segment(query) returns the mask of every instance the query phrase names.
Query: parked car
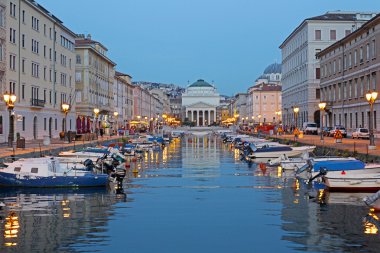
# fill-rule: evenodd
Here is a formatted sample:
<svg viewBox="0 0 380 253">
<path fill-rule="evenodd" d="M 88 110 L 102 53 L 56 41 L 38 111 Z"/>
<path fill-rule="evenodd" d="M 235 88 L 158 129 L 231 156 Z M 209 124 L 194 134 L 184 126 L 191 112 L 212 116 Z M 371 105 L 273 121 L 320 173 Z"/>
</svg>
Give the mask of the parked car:
<svg viewBox="0 0 380 253">
<path fill-rule="evenodd" d="M 357 128 L 352 134 L 352 136 L 353 140 L 355 138 L 359 139 L 360 138 L 364 138 L 369 139 L 369 130 L 366 128 Z"/>
<path fill-rule="evenodd" d="M 303 125 L 303 130 L 304 134 L 318 134 L 318 128 L 316 123 L 310 122 L 305 122 Z"/>
<path fill-rule="evenodd" d="M 324 127 L 323 126 L 322 131 L 323 136 L 329 136 L 330 134 L 331 129 L 332 131 L 332 127 Z"/>
<path fill-rule="evenodd" d="M 345 128 L 346 127 L 340 126 L 335 126 L 330 130 L 330 134 L 328 134 L 332 137 L 334 137 L 336 130 L 339 130 L 341 133 L 343 137 L 347 137 L 347 132 Z"/>
</svg>

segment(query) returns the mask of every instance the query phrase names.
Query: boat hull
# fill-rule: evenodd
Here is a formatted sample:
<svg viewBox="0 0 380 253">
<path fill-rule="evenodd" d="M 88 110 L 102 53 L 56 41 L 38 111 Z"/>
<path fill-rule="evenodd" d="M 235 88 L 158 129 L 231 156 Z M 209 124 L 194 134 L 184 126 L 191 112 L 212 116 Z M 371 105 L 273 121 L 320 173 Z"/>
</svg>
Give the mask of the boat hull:
<svg viewBox="0 0 380 253">
<path fill-rule="evenodd" d="M 100 174 L 92 174 L 81 176 L 58 176 L 38 177 L 22 176 L 15 174 L 0 172 L 0 186 L 25 187 L 47 188 L 56 187 L 95 187 L 106 186 L 108 179 L 108 175 Z"/>
</svg>

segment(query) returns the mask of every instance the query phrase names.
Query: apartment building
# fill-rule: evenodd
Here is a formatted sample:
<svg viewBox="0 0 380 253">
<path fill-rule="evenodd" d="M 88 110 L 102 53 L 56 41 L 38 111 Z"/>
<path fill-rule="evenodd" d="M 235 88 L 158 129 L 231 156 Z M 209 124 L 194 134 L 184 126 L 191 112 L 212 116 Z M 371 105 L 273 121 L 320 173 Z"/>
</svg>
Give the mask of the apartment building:
<svg viewBox="0 0 380 253">
<path fill-rule="evenodd" d="M 92 40 L 91 36 L 78 35 L 75 40 L 75 62 L 76 102 L 76 108 L 77 118 L 82 119 L 84 123 L 86 120 L 94 121 L 95 118 L 94 109 L 99 109 L 98 119 L 96 121 L 98 125 L 95 128 L 92 122 L 91 131 L 93 131 L 97 128 L 107 130 L 109 129 L 114 110 L 114 88 L 115 68 L 116 64 L 110 59 L 107 56 L 108 49 L 98 41 Z"/>
<path fill-rule="evenodd" d="M 62 24 L 64 23 L 33 0 L 1 0 L 0 5 L 0 62 L 1 90 L 2 94 L 9 93 L 14 94 L 18 97 L 10 117 L 3 102 L 1 106 L 0 121 L 0 142 L 6 142 L 11 127 L 13 128 L 14 138 L 19 135 L 28 139 L 41 139 L 45 136 L 58 137 L 61 131 L 75 129 L 75 103 L 74 98 L 75 85 L 74 81 L 75 67 L 74 63 L 75 55 L 74 48 L 75 34 Z M 66 121 L 61 106 L 65 102 L 71 106 Z"/>
<path fill-rule="evenodd" d="M 375 91 L 379 92 L 380 74 L 380 15 L 378 15 L 363 25 L 357 30 L 325 49 L 317 55 L 320 60 L 321 70 L 321 100 L 327 103 L 324 121 L 324 125 L 330 126 L 337 125 L 342 125 L 349 129 L 361 127 L 369 128 L 370 112 L 370 108 L 366 98 L 367 91 Z M 373 116 L 374 128 L 377 129 L 380 123 L 378 115 L 380 108 L 379 103 L 375 102 Z"/>
<path fill-rule="evenodd" d="M 115 119 L 117 122 L 119 127 L 126 127 L 128 121 L 132 120 L 133 116 L 133 93 L 132 78 L 130 75 L 126 74 L 117 71 L 115 72 L 114 87 L 114 111 L 118 113 L 118 115 Z"/>
<path fill-rule="evenodd" d="M 316 54 L 357 29 L 363 24 L 376 15 L 375 13 L 367 13 L 345 12 L 338 11 L 336 12 L 328 12 L 322 15 L 305 19 L 284 41 L 280 46 L 282 53 L 282 100 L 283 120 L 285 124 L 289 125 L 294 124 L 294 118 L 293 107 L 299 107 L 298 120 L 298 125 L 302 125 L 303 122 L 314 122 L 319 123 L 320 115 L 318 104 L 320 100 L 320 64 Z"/>
</svg>

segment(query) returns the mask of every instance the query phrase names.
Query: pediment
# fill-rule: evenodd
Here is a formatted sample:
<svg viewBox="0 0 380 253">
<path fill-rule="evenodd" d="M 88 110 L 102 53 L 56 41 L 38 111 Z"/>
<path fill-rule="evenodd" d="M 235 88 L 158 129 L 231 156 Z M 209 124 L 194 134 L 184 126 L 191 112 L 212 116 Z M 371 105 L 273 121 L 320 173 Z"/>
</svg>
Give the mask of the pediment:
<svg viewBox="0 0 380 253">
<path fill-rule="evenodd" d="M 194 108 L 198 108 L 196 109 L 203 108 L 214 108 L 217 106 L 213 105 L 203 102 L 198 102 L 187 106 L 186 107 L 187 109 Z"/>
</svg>

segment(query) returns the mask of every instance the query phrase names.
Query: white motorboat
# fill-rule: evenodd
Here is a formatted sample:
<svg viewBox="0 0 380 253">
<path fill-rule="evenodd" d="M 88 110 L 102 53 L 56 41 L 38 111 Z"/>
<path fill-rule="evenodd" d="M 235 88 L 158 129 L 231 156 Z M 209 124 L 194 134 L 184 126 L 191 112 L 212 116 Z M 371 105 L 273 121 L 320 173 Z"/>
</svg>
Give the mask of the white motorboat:
<svg viewBox="0 0 380 253">
<path fill-rule="evenodd" d="M 330 191 L 376 191 L 380 190 L 380 164 L 375 167 L 367 167 L 361 170 L 348 170 L 328 172 L 326 175 L 322 177 L 322 182 L 327 186 Z"/>
<path fill-rule="evenodd" d="M 261 147 L 257 147 L 256 145 L 252 144 L 250 144 L 246 149 L 244 154 L 246 158 L 246 160 L 250 161 L 259 162 L 264 162 L 266 163 L 271 161 L 271 160 L 279 158 L 281 155 L 285 155 L 288 157 L 295 157 L 300 155 L 303 153 L 308 152 L 312 152 L 315 148 L 315 146 L 303 146 L 299 147 L 281 146 L 273 146 L 265 145 Z"/>
</svg>

